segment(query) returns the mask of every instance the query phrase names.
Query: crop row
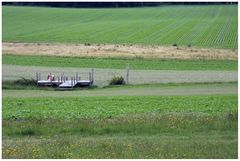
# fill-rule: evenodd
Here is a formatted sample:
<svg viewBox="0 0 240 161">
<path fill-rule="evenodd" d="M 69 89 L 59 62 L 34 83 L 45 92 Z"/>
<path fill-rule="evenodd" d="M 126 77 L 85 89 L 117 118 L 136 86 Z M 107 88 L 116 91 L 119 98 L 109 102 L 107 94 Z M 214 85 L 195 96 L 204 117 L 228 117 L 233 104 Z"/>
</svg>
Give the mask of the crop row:
<svg viewBox="0 0 240 161">
<path fill-rule="evenodd" d="M 20 99 L 12 98 L 3 98 L 3 119 L 10 119 L 33 118 L 66 118 L 70 119 L 83 118 L 98 118 L 115 117 L 124 115 L 128 115 L 144 113 L 167 113 L 171 112 L 175 113 L 182 112 L 193 112 L 210 114 L 212 115 L 230 112 L 237 112 L 237 96 L 141 96 L 143 97 L 135 96 L 123 96 L 121 97 L 101 97 L 65 98 L 61 99 L 57 98 L 18 98 Z"/>
<path fill-rule="evenodd" d="M 211 6 L 170 6 L 149 8 L 99 9 L 62 9 L 22 7 L 3 7 L 3 41 L 38 42 L 52 42 L 105 43 L 121 43 L 171 45 L 175 43 L 182 45 L 188 45 L 204 47 L 229 48 L 237 48 L 237 5 L 213 5 Z"/>
</svg>

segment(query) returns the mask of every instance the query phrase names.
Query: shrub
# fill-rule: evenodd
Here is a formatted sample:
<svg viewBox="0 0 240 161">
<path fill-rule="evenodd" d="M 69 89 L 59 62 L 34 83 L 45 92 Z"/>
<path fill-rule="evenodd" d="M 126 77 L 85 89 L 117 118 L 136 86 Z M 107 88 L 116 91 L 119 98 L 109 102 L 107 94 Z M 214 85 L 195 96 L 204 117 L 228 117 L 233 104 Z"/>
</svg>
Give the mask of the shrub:
<svg viewBox="0 0 240 161">
<path fill-rule="evenodd" d="M 116 76 L 110 81 L 109 85 L 124 85 L 125 83 L 124 78 L 121 76 Z"/>
<path fill-rule="evenodd" d="M 172 45 L 177 47 L 177 44 L 175 43 Z"/>
<path fill-rule="evenodd" d="M 22 77 L 22 78 L 13 82 L 13 83 L 17 85 L 28 86 L 33 86 L 37 85 L 37 81 L 33 79 L 26 79 Z"/>
<path fill-rule="evenodd" d="M 86 43 L 83 45 L 87 46 L 91 46 L 91 44 L 90 43 Z"/>
<path fill-rule="evenodd" d="M 28 128 L 22 131 L 20 131 L 20 134 L 24 136 L 31 136 L 36 135 L 36 131 L 34 129 Z"/>
</svg>

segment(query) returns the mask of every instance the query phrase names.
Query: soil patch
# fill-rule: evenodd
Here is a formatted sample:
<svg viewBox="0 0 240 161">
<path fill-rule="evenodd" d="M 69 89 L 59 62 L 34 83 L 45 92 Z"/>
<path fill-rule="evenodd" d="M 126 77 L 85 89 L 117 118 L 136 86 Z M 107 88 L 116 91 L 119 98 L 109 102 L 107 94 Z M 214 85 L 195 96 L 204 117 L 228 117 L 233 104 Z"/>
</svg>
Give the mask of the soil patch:
<svg viewBox="0 0 240 161">
<path fill-rule="evenodd" d="M 208 49 L 188 47 L 159 46 L 155 45 L 148 46 L 142 45 L 124 45 L 102 44 L 73 44 L 51 43 L 52 44 L 46 43 L 11 43 L 3 42 L 2 45 L 2 54 L 37 55 L 64 56 L 92 57 L 118 57 L 141 58 L 149 58 L 172 59 L 185 59 L 183 60 L 190 59 L 192 60 L 197 59 L 206 59 L 233 60 L 237 60 L 237 50 L 231 49 L 214 49 L 212 48 Z"/>
</svg>

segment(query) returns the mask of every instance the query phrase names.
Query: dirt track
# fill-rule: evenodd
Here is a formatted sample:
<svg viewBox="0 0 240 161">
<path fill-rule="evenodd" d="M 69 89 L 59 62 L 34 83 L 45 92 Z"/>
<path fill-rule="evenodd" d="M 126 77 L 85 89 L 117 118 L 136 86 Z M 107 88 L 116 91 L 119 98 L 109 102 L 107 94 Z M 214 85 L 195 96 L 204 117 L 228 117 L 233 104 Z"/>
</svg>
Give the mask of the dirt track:
<svg viewBox="0 0 240 161">
<path fill-rule="evenodd" d="M 160 70 L 130 70 L 129 78 L 130 84 L 141 84 L 148 83 L 146 84 L 155 83 L 173 83 L 196 82 L 225 82 L 236 81 L 238 80 L 237 75 L 237 71 L 174 71 L 168 70 L 170 71 Z M 27 78 L 31 78 L 35 79 L 35 72 L 41 72 L 42 79 L 46 79 L 48 73 L 51 72 L 57 76 L 61 74 L 59 73 L 65 72 L 65 75 L 70 76 L 74 76 L 75 72 L 79 72 L 81 76 L 81 79 L 88 79 L 90 69 L 86 68 L 65 68 L 57 67 L 59 68 L 49 67 L 41 67 L 27 66 L 7 65 L 3 65 L 2 76 L 2 80 L 13 80 L 19 79 L 22 77 Z M 125 70 L 117 69 L 95 69 L 94 73 L 94 81 L 96 85 L 101 86 L 107 85 L 109 80 L 111 80 L 115 76 L 120 75 L 125 76 Z"/>
<path fill-rule="evenodd" d="M 237 60 L 237 51 L 230 49 L 205 49 L 188 47 L 158 46 L 128 45 L 107 45 L 99 44 L 101 45 L 92 44 L 88 45 L 80 44 L 64 44 L 50 43 L 52 44 L 44 43 L 8 43 L 4 42 L 2 45 L 3 54 L 16 54 L 23 55 L 21 54 L 28 55 L 41 55 L 64 56 L 76 56 L 99 57 L 129 57 L 134 58 L 138 57 L 145 58 L 153 58 L 176 59 L 219 59 Z"/>
</svg>

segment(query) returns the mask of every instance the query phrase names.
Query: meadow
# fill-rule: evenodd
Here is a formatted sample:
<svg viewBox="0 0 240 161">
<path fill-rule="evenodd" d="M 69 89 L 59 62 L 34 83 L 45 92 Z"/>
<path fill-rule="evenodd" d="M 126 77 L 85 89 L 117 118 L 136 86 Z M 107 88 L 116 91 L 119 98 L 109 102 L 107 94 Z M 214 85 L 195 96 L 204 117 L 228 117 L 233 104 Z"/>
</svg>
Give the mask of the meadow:
<svg viewBox="0 0 240 161">
<path fill-rule="evenodd" d="M 13 7 L 3 6 L 3 42 L 45 42 L 88 43 L 105 44 L 103 43 L 118 44 L 137 44 L 176 45 L 203 47 L 226 48 L 237 48 L 237 5 L 195 5 L 191 6 L 171 6 L 138 8 L 104 9 L 64 9 L 37 7 Z"/>
<path fill-rule="evenodd" d="M 72 67 L 95 68 L 99 68 L 120 69 L 124 69 L 127 63 L 129 64 L 131 69 L 159 70 L 199 70 L 203 71 L 210 70 L 222 71 L 227 70 L 237 70 L 237 60 L 180 60 L 158 59 L 143 59 L 139 58 L 135 59 L 125 58 L 100 58 L 96 57 L 91 58 L 87 57 L 73 57 L 51 56 L 29 55 L 20 55 L 4 54 L 2 57 L 2 63 L 5 64 L 16 65 L 35 66 L 58 67 Z"/>
<path fill-rule="evenodd" d="M 142 96 L 102 97 L 54 98 L 3 98 L 3 158 L 237 158 L 237 96 L 233 95 L 213 95 L 209 96 Z"/>
</svg>

